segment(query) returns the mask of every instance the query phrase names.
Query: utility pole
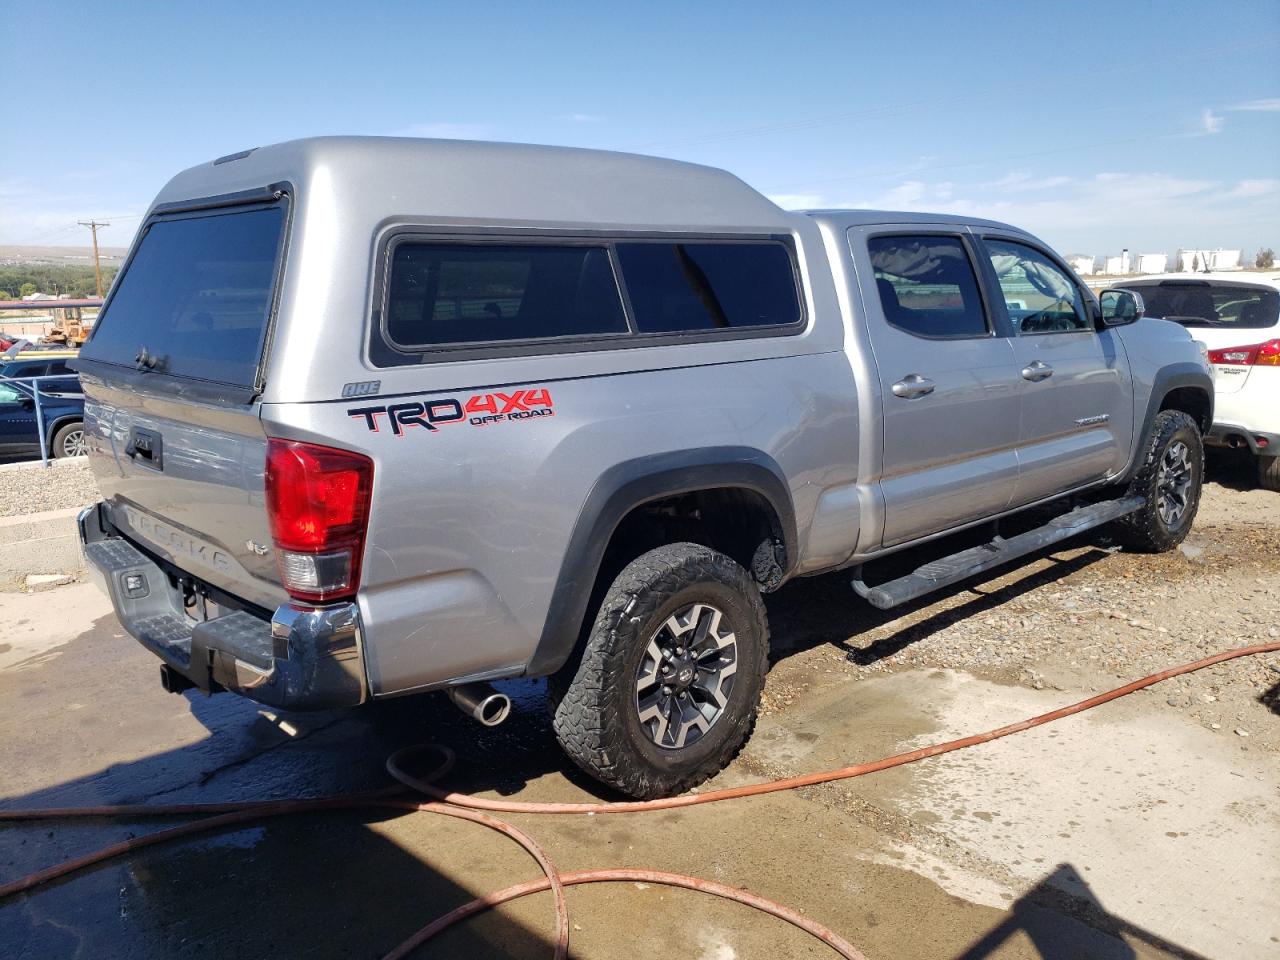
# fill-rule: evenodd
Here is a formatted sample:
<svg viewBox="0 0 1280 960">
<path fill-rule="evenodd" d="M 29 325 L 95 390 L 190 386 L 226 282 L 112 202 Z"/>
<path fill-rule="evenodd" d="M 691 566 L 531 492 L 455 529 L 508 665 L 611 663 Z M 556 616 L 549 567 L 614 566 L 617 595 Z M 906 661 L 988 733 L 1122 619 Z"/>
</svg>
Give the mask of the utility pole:
<svg viewBox="0 0 1280 960">
<path fill-rule="evenodd" d="M 91 228 L 93 241 L 93 251 L 96 282 L 97 296 L 101 299 L 104 293 L 100 266 L 97 233 L 97 228 L 110 226 L 110 223 L 99 222 L 92 220 L 87 222 L 82 221 L 78 222 L 81 225 Z"/>
</svg>

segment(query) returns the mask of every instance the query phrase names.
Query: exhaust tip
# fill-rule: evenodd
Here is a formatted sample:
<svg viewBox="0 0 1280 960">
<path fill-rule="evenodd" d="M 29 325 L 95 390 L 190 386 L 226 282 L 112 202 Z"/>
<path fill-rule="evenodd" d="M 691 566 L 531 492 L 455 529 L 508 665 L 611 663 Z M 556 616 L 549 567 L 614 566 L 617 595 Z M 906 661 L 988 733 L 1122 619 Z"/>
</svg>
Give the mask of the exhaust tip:
<svg viewBox="0 0 1280 960">
<path fill-rule="evenodd" d="M 497 726 L 507 719 L 511 711 L 511 702 L 509 697 L 485 683 L 471 683 L 448 688 L 447 693 L 454 704 L 463 712 L 484 726 L 491 727 Z"/>
</svg>

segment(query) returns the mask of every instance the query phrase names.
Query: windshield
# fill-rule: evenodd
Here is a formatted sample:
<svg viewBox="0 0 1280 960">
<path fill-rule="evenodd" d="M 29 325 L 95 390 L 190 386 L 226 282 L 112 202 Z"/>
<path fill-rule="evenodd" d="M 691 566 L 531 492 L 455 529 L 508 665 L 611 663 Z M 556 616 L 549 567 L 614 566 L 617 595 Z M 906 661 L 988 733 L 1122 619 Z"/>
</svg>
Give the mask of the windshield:
<svg viewBox="0 0 1280 960">
<path fill-rule="evenodd" d="M 1205 280 L 1186 280 L 1126 284 L 1128 288 L 1136 289 L 1144 298 L 1146 316 L 1172 320 L 1190 327 L 1198 326 L 1229 327 L 1241 329 L 1263 329 L 1276 325 L 1280 312 L 1280 291 L 1269 287 L 1222 283 Z"/>
<path fill-rule="evenodd" d="M 187 378 L 251 387 L 255 382 L 272 302 L 285 211 L 280 205 L 208 213 L 154 222 L 148 227 L 81 355 L 85 358 Z"/>
</svg>

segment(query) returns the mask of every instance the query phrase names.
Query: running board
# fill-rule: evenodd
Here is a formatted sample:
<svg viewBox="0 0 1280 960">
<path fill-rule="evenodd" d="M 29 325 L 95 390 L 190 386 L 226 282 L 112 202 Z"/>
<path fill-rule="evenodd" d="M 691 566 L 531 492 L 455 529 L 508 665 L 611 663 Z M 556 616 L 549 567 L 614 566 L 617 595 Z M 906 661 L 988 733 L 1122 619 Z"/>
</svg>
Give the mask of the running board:
<svg viewBox="0 0 1280 960">
<path fill-rule="evenodd" d="M 854 590 L 878 609 L 886 610 L 1005 564 L 1088 530 L 1121 518 L 1144 507 L 1145 497 L 1131 496 L 1076 508 L 1039 527 L 1006 540 L 998 537 L 988 543 L 927 563 L 909 574 L 875 587 L 870 587 L 857 576 L 852 582 Z"/>
</svg>

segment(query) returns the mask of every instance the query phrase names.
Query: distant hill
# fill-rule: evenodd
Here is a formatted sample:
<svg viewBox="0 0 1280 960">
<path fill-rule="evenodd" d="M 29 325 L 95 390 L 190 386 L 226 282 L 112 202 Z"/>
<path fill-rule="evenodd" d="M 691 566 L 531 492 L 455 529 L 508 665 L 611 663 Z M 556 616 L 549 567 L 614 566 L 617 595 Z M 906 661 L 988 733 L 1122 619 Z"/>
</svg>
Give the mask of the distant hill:
<svg viewBox="0 0 1280 960">
<path fill-rule="evenodd" d="M 27 265 L 36 264 L 70 266 L 88 265 L 91 269 L 93 261 L 92 246 L 46 246 L 0 245 L 0 264 L 17 265 Z M 127 252 L 127 248 L 102 246 L 99 250 L 102 265 L 119 266 Z"/>
</svg>

